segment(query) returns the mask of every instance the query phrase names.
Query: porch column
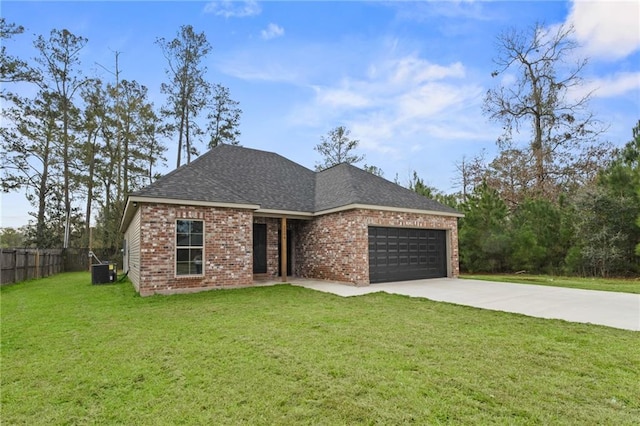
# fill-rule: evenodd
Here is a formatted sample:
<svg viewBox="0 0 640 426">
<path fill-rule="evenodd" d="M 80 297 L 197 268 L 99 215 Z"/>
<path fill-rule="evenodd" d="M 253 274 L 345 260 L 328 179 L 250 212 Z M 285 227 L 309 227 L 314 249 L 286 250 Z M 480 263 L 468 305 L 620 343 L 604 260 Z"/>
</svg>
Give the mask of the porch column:
<svg viewBox="0 0 640 426">
<path fill-rule="evenodd" d="M 288 245 L 287 238 L 287 222 L 286 217 L 282 217 L 281 220 L 281 275 L 283 283 L 287 282 L 287 243 Z"/>
</svg>

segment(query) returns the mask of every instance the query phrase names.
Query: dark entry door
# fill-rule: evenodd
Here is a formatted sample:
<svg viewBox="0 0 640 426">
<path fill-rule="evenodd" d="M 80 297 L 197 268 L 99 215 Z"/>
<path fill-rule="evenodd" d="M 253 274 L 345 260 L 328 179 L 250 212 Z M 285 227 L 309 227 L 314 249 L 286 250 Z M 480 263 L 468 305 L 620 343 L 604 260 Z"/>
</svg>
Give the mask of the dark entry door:
<svg viewBox="0 0 640 426">
<path fill-rule="evenodd" d="M 253 274 L 266 273 L 267 271 L 267 233 L 266 224 L 253 224 Z"/>
<path fill-rule="evenodd" d="M 292 237 L 292 231 L 287 229 L 287 275 L 290 276 L 292 275 L 292 252 L 293 254 L 292 248 L 293 244 Z M 281 261 L 282 255 L 281 235 L 281 231 L 278 231 L 278 275 L 282 275 Z"/>
<path fill-rule="evenodd" d="M 376 283 L 430 278 L 447 277 L 446 231 L 440 230 L 375 227 L 369 227 L 369 261 L 370 283 Z"/>
</svg>

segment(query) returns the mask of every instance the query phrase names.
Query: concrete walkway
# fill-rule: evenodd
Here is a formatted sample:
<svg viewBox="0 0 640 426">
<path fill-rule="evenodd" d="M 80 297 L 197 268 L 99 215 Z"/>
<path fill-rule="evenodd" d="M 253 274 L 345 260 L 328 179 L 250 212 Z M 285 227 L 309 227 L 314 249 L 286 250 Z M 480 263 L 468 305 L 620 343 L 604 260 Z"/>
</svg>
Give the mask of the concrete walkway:
<svg viewBox="0 0 640 426">
<path fill-rule="evenodd" d="M 640 294 L 621 293 L 556 287 L 506 283 L 461 279 L 435 279 L 376 284 L 365 287 L 356 287 L 343 284 L 313 280 L 292 278 L 292 284 L 315 290 L 331 293 L 342 296 L 356 296 L 380 291 L 388 293 L 417 297 L 492 310 L 518 313 L 534 317 L 566 320 L 572 322 L 597 324 L 622 329 L 640 331 Z"/>
</svg>

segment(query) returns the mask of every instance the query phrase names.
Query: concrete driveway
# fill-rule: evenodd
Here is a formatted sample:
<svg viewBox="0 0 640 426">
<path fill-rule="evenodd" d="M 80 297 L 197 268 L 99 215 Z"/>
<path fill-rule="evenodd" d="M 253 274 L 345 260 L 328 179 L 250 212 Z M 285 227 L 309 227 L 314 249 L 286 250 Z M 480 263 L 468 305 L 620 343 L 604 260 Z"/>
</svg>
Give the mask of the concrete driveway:
<svg viewBox="0 0 640 426">
<path fill-rule="evenodd" d="M 380 291 L 388 293 L 417 297 L 492 310 L 518 313 L 534 317 L 566 320 L 572 322 L 597 324 L 622 329 L 640 331 L 640 294 L 634 294 L 575 289 L 556 287 L 506 283 L 461 279 L 433 279 L 377 284 L 366 287 L 356 287 L 338 283 L 292 278 L 292 284 L 320 291 L 327 292 L 342 296 L 356 296 Z"/>
</svg>

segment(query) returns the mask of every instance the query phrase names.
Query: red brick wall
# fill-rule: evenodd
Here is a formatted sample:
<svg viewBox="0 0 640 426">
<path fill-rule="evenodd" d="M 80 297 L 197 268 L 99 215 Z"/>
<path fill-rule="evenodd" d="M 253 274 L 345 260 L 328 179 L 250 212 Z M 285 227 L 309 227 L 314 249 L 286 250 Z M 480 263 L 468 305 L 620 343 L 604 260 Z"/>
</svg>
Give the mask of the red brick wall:
<svg viewBox="0 0 640 426">
<path fill-rule="evenodd" d="M 146 203 L 141 205 L 140 264 L 140 283 L 139 290 L 141 295 L 149 295 L 155 293 L 175 293 L 233 286 L 244 286 L 253 284 L 252 262 L 253 216 L 251 211 L 238 209 L 182 206 Z M 177 219 L 203 220 L 205 234 L 203 268 L 204 277 L 179 277 L 175 275 L 175 228 Z"/>
<path fill-rule="evenodd" d="M 303 222 L 299 228 L 297 251 L 296 274 L 305 277 L 348 282 L 358 285 L 369 285 L 368 246 L 368 226 L 383 226 L 434 229 L 446 229 L 448 238 L 447 244 L 450 255 L 449 275 L 456 278 L 459 273 L 457 218 L 445 216 L 358 209 L 321 216 L 310 222 Z"/>
<path fill-rule="evenodd" d="M 139 289 L 141 296 L 157 293 L 175 293 L 236 286 L 247 286 L 253 284 L 253 223 L 267 223 L 267 273 L 275 277 L 278 272 L 278 231 L 281 219 L 269 218 L 254 218 L 252 211 L 239 209 L 196 207 L 145 203 L 141 205 L 140 260 L 140 278 Z M 368 226 L 386 226 L 433 229 L 447 229 L 450 258 L 449 276 L 459 276 L 457 218 L 423 214 L 401 213 L 361 209 L 336 213 L 307 220 L 288 220 L 293 230 L 294 258 L 294 274 L 303 277 L 349 282 L 358 285 L 369 285 L 368 260 Z M 177 219 L 204 220 L 205 241 L 203 269 L 204 277 L 176 277 L 175 272 L 175 227 Z"/>
<path fill-rule="evenodd" d="M 361 218 L 354 210 L 316 217 L 313 221 L 302 223 L 299 229 L 297 252 L 296 272 L 304 277 L 349 282 L 359 285 L 368 285 L 368 235 Z"/>
</svg>

